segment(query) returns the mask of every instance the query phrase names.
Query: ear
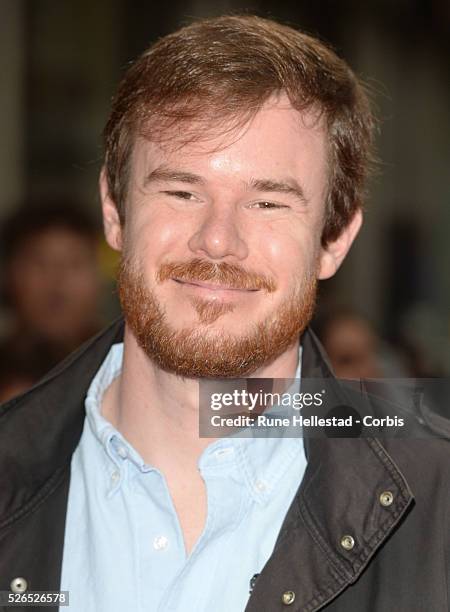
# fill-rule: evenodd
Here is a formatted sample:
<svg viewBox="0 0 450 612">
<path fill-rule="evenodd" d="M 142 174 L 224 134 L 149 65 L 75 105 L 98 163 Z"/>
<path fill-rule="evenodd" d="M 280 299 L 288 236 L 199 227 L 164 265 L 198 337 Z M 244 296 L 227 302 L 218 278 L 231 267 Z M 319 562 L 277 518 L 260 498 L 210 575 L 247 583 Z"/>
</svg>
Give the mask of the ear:
<svg viewBox="0 0 450 612">
<path fill-rule="evenodd" d="M 336 273 L 348 252 L 361 227 L 363 218 L 361 209 L 358 209 L 355 213 L 349 224 L 345 227 L 340 235 L 335 241 L 331 242 L 321 250 L 319 270 L 317 278 L 320 280 L 326 279 L 331 277 Z"/>
<path fill-rule="evenodd" d="M 104 230 L 106 240 L 110 247 L 119 252 L 122 248 L 122 228 L 117 208 L 110 196 L 109 191 L 105 168 L 103 167 L 100 174 L 99 181 L 99 187 L 101 199 Z"/>
</svg>

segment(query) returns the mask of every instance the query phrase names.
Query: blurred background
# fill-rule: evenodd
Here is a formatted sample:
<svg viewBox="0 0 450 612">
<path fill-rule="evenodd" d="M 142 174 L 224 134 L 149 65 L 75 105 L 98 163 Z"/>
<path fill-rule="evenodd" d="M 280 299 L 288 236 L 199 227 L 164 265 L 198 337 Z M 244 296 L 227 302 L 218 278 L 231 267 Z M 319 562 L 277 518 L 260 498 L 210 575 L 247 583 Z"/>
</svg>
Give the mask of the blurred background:
<svg viewBox="0 0 450 612">
<path fill-rule="evenodd" d="M 0 130 L 2 142 L 0 149 L 0 275 L 0 401 L 26 388 L 61 358 L 119 313 L 114 287 L 115 256 L 102 241 L 96 179 L 101 165 L 101 134 L 109 109 L 110 99 L 127 64 L 156 39 L 196 17 L 246 11 L 273 18 L 301 28 L 332 44 L 374 91 L 381 127 L 378 143 L 381 170 L 371 186 L 364 229 L 338 275 L 321 286 L 316 325 L 338 373 L 344 376 L 441 376 L 450 374 L 450 239 L 450 3 L 446 0 L 327 0 L 275 0 L 163 2 L 115 0 L 0 0 Z"/>
</svg>

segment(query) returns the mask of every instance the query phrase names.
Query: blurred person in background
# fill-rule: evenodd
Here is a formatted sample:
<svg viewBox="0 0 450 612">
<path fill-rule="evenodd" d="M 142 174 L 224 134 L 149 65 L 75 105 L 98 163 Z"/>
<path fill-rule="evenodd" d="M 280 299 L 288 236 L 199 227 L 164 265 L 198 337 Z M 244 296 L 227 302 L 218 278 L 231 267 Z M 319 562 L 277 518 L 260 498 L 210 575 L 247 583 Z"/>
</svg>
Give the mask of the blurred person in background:
<svg viewBox="0 0 450 612">
<path fill-rule="evenodd" d="M 408 371 L 404 364 L 404 359 L 385 341 L 380 337 L 374 325 L 362 314 L 350 308 L 331 309 L 316 320 L 314 328 L 326 351 L 336 376 L 343 379 L 352 379 L 365 378 L 374 379 L 382 377 L 405 377 L 409 375 Z"/>
<path fill-rule="evenodd" d="M 7 219 L 1 229 L 1 254 L 3 266 L 2 283 L 3 300 L 8 312 L 8 322 L 0 343 L 0 355 L 21 355 L 16 361 L 26 364 L 27 358 L 34 366 L 25 379 L 34 382 L 49 369 L 98 330 L 100 325 L 99 309 L 100 285 L 97 256 L 98 230 L 94 222 L 78 206 L 66 205 L 63 199 L 58 203 L 24 206 Z M 5 366 L 11 371 L 11 364 L 0 361 L 0 373 Z M 41 367 L 36 367 L 41 357 Z"/>
</svg>

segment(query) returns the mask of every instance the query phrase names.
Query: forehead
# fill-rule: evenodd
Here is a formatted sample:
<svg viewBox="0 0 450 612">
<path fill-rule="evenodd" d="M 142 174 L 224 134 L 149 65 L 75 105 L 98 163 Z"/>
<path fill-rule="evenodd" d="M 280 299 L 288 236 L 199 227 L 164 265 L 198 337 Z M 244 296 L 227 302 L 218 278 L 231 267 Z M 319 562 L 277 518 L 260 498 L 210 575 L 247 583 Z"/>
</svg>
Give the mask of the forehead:
<svg viewBox="0 0 450 612">
<path fill-rule="evenodd" d="M 244 179 L 250 176 L 258 178 L 278 178 L 282 175 L 288 175 L 315 183 L 323 181 L 327 171 L 327 133 L 324 119 L 311 109 L 300 112 L 293 108 L 286 96 L 279 96 L 266 102 L 260 110 L 250 118 L 234 118 L 216 125 L 203 125 L 201 121 L 196 124 L 174 126 L 155 141 L 151 139 L 151 130 L 147 138 L 138 138 L 133 149 L 131 165 L 132 178 L 136 180 L 162 165 L 184 170 L 200 172 L 208 178 L 235 180 Z"/>
</svg>

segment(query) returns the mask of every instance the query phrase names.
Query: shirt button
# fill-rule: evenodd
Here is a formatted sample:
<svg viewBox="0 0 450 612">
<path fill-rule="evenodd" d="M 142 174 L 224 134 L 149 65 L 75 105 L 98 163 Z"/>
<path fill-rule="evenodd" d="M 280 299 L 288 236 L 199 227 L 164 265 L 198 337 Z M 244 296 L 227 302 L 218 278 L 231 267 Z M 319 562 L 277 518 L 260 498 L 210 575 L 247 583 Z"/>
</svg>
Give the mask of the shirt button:
<svg viewBox="0 0 450 612">
<path fill-rule="evenodd" d="M 267 489 L 267 485 L 264 481 L 260 480 L 257 480 L 254 485 L 257 491 L 259 492 L 263 492 Z"/>
<path fill-rule="evenodd" d="M 28 584 L 26 579 L 22 577 L 16 577 L 11 581 L 10 586 L 12 592 L 17 593 L 24 593 L 27 589 Z"/>
<path fill-rule="evenodd" d="M 115 483 L 119 480 L 120 476 L 120 472 L 116 470 L 111 474 L 111 480 L 114 484 Z"/>
<path fill-rule="evenodd" d="M 391 491 L 385 491 L 383 492 L 382 492 L 379 498 L 380 504 L 385 507 L 389 506 L 393 503 L 394 497 Z"/>
<path fill-rule="evenodd" d="M 119 455 L 122 459 L 124 459 L 128 456 L 128 452 L 126 448 L 124 446 L 120 446 L 117 451 Z"/>
<path fill-rule="evenodd" d="M 154 538 L 153 545 L 154 549 L 159 551 L 160 550 L 165 550 L 167 547 L 169 542 L 167 537 L 162 535 Z"/>
<path fill-rule="evenodd" d="M 290 605 L 294 602 L 295 598 L 295 592 L 291 591 L 287 591 L 283 593 L 282 598 L 282 603 L 286 605 Z"/>
<path fill-rule="evenodd" d="M 354 538 L 350 535 L 344 535 L 341 539 L 341 546 L 346 550 L 352 550 L 355 544 L 355 542 Z"/>
</svg>

